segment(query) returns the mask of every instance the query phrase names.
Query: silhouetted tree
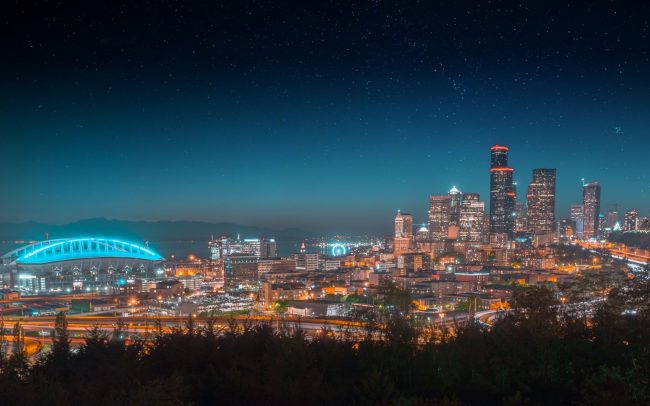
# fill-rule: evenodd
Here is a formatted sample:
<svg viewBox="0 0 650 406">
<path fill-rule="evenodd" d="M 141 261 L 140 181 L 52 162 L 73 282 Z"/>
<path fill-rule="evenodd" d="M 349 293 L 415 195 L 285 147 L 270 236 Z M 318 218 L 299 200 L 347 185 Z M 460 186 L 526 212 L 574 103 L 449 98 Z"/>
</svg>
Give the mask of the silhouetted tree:
<svg viewBox="0 0 650 406">
<path fill-rule="evenodd" d="M 88 330 L 83 344 L 71 351 L 65 316 L 58 316 L 50 355 L 15 373 L 16 369 L 3 368 L 0 372 L 0 389 L 3 404 L 132 404 L 153 403 L 176 404 L 468 404 L 649 404 L 650 334 L 644 300 L 649 299 L 644 279 L 635 288 L 632 283 L 610 290 L 606 305 L 599 306 L 593 317 L 564 311 L 555 290 L 547 286 L 522 287 L 515 290 L 512 310 L 490 328 L 473 323 L 456 326 L 448 336 L 425 330 L 431 326 L 416 322 L 411 310 L 409 294 L 394 287 L 387 287 L 382 304 L 383 318 L 377 324 L 386 340 L 377 340 L 372 330 L 360 341 L 353 335 L 321 333 L 309 338 L 300 328 L 277 330 L 270 324 L 248 321 L 243 325 L 232 319 L 228 328 L 219 329 L 213 320 L 206 326 L 187 326 L 169 329 L 158 326 L 151 342 L 126 344 L 123 340 L 114 340 L 115 331 L 105 331 L 96 326 Z M 357 320 L 372 320 L 376 312 L 359 313 Z M 20 340 L 23 332 L 14 327 L 14 335 Z"/>
</svg>

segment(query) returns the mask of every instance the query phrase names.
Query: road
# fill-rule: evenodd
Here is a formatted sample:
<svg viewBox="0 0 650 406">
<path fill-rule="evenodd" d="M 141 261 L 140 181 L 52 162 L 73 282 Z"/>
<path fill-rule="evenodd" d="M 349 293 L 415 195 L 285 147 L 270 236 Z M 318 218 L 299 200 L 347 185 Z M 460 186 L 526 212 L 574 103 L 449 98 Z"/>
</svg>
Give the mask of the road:
<svg viewBox="0 0 650 406">
<path fill-rule="evenodd" d="M 650 265 L 650 256 L 637 252 L 632 252 L 630 249 L 611 244 L 605 244 L 597 242 L 577 242 L 578 245 L 585 250 L 604 256 L 611 257 L 644 266 Z"/>
<path fill-rule="evenodd" d="M 113 330 L 119 323 L 123 323 L 123 331 L 133 333 L 143 333 L 152 332 L 158 322 L 164 328 L 181 327 L 186 325 L 188 319 L 184 317 L 168 316 L 106 316 L 88 314 L 84 315 L 67 315 L 68 328 L 71 334 L 84 334 L 90 329 L 96 326 L 103 330 Z M 269 323 L 274 326 L 282 326 L 290 328 L 299 327 L 309 333 L 317 332 L 325 328 L 335 333 L 350 332 L 362 332 L 364 328 L 363 323 L 357 321 L 330 319 L 318 319 L 290 317 L 279 318 L 274 315 L 255 315 L 257 316 L 214 317 L 216 327 L 225 327 L 234 322 L 238 324 L 261 322 Z M 19 323 L 26 332 L 37 332 L 47 336 L 54 327 L 56 316 L 39 316 L 35 317 L 5 317 L 4 322 L 7 327 Z M 448 328 L 468 320 L 468 314 L 456 315 L 446 315 L 441 319 L 433 321 L 437 324 Z M 487 322 L 490 316 L 494 315 L 496 311 L 486 311 L 475 314 L 476 319 Z M 207 317 L 195 317 L 194 321 L 197 326 L 205 326 L 208 319 Z"/>
</svg>

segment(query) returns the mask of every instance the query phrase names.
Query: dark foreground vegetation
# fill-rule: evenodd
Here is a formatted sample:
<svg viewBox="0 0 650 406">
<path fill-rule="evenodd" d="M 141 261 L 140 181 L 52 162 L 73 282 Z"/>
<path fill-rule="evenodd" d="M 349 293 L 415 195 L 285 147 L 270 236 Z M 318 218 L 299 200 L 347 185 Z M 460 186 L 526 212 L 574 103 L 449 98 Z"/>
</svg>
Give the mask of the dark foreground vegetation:
<svg viewBox="0 0 650 406">
<path fill-rule="evenodd" d="M 85 344 L 77 351 L 71 351 L 64 317 L 60 316 L 50 353 L 33 363 L 28 363 L 18 347 L 12 356 L 4 348 L 0 379 L 1 403 L 7 405 L 45 404 L 447 404 L 572 404 L 633 405 L 650 403 L 650 322 L 648 281 L 637 277 L 634 284 L 623 281 L 622 286 L 608 290 L 609 300 L 598 305 L 596 311 L 587 317 L 548 288 L 540 287 L 516 290 L 515 309 L 490 329 L 471 323 L 451 333 L 414 325 L 412 316 L 401 308 L 399 296 L 387 307 L 384 321 L 367 328 L 366 337 L 333 337 L 327 331 L 309 340 L 301 330 L 277 331 L 268 325 L 255 325 L 196 328 L 190 320 L 185 327 L 170 332 L 156 331 L 148 342 L 124 344 L 119 327 L 110 335 L 95 329 L 89 332 Z M 372 339 L 375 327 L 380 329 L 383 340 Z"/>
<path fill-rule="evenodd" d="M 610 236 L 609 240 L 613 242 L 623 243 L 623 244 L 634 247 L 638 247 L 644 249 L 650 249 L 650 227 L 650 221 L 646 220 L 639 225 L 641 232 L 637 231 L 627 232 L 615 232 Z"/>
</svg>

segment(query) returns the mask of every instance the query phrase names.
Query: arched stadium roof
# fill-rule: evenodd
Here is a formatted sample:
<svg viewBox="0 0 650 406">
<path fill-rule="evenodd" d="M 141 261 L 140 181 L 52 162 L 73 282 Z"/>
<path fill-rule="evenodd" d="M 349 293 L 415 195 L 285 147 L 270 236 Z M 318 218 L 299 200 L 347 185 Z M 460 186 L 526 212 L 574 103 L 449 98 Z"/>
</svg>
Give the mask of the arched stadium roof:
<svg viewBox="0 0 650 406">
<path fill-rule="evenodd" d="M 21 247 L 2 256 L 2 264 L 13 264 L 32 265 L 66 261 L 101 258 L 130 258 L 151 261 L 159 261 L 163 259 L 159 254 L 144 246 L 123 240 L 107 238 L 90 238 L 55 239 L 39 242 Z"/>
</svg>

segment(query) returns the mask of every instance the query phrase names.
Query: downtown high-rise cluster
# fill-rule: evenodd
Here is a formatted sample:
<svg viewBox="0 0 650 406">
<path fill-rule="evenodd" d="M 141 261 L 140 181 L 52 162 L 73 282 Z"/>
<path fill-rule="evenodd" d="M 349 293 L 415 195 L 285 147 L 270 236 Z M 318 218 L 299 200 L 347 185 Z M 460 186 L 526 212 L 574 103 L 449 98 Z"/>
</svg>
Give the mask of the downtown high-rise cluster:
<svg viewBox="0 0 650 406">
<path fill-rule="evenodd" d="M 571 205 L 570 218 L 557 221 L 555 215 L 557 170 L 553 168 L 537 168 L 532 170 L 532 179 L 528 187 L 524 202 L 517 202 L 517 185 L 514 179 L 515 169 L 509 165 L 509 147 L 504 145 L 494 145 L 490 148 L 489 187 L 489 213 L 477 192 L 462 192 L 454 185 L 447 194 L 429 196 L 429 203 L 427 223 L 414 234 L 412 228 L 413 218 L 410 214 L 399 212 L 395 220 L 394 252 L 405 252 L 415 244 L 419 246 L 448 242 L 465 243 L 487 243 L 505 246 L 510 240 L 531 241 L 535 245 L 544 245 L 562 238 L 604 239 L 613 231 L 629 231 L 638 230 L 642 224 L 650 223 L 647 219 L 639 219 L 637 209 L 632 209 L 626 212 L 623 224 L 619 223 L 618 210 L 611 210 L 604 214 L 601 213 L 601 185 L 597 182 L 583 183 L 581 204 Z"/>
</svg>

